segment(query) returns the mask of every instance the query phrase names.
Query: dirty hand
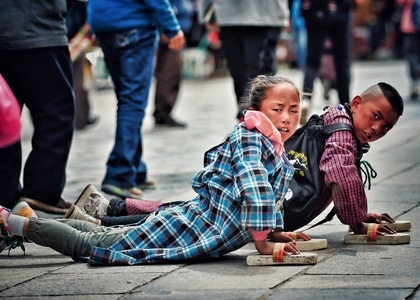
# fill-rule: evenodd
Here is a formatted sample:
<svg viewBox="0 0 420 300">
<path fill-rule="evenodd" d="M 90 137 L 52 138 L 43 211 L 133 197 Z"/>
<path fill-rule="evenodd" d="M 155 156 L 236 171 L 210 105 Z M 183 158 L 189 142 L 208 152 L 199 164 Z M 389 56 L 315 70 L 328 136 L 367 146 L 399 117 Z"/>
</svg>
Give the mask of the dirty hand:
<svg viewBox="0 0 420 300">
<path fill-rule="evenodd" d="M 181 31 L 179 31 L 174 37 L 170 38 L 169 37 L 169 42 L 168 46 L 171 50 L 175 50 L 177 51 L 182 50 L 185 44 L 185 37 L 183 32 Z"/>
<path fill-rule="evenodd" d="M 273 242 L 292 242 L 298 239 L 300 239 L 306 241 L 311 239 L 309 236 L 302 232 L 291 232 L 277 231 L 273 231 L 268 234 L 268 238 Z"/>
</svg>

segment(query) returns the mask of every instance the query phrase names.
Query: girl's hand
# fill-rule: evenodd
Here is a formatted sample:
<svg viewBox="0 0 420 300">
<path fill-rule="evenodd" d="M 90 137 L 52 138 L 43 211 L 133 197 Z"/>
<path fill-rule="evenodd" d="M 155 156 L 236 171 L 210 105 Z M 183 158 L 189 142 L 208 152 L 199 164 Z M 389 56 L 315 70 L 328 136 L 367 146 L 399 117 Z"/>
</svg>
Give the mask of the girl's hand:
<svg viewBox="0 0 420 300">
<path fill-rule="evenodd" d="M 274 249 L 274 245 L 273 243 L 269 243 L 266 241 L 254 241 L 255 246 L 258 251 L 260 255 L 273 255 Z M 301 253 L 300 252 L 297 248 L 294 242 L 286 242 L 285 245 L 284 249 L 285 253 L 284 255 L 297 254 Z"/>
<path fill-rule="evenodd" d="M 291 232 L 277 231 L 273 231 L 268 234 L 268 238 L 273 242 L 291 242 L 295 241 L 299 239 L 306 241 L 311 239 L 309 236 L 302 232 Z"/>
</svg>

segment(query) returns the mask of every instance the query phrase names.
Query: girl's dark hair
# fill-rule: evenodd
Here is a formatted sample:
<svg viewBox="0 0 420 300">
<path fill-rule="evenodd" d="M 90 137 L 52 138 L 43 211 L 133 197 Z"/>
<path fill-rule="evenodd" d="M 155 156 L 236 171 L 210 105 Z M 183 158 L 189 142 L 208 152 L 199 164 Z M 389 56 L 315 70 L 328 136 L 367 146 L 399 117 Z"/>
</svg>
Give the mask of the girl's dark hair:
<svg viewBox="0 0 420 300">
<path fill-rule="evenodd" d="M 379 82 L 378 85 L 382 92 L 389 102 L 393 108 L 396 113 L 400 116 L 403 114 L 404 107 L 403 100 L 401 96 L 397 90 L 392 86 L 388 84 L 383 82 Z"/>
<path fill-rule="evenodd" d="M 300 98 L 300 92 L 292 81 L 286 78 L 279 76 L 275 75 L 271 76 L 259 75 L 253 79 L 250 83 L 248 92 L 248 96 L 242 98 L 240 102 L 240 111 L 242 112 L 248 108 L 252 108 L 255 110 L 259 110 L 262 102 L 266 97 L 267 92 L 275 86 L 279 84 L 284 83 L 289 84 L 296 88 L 296 91 Z"/>
</svg>

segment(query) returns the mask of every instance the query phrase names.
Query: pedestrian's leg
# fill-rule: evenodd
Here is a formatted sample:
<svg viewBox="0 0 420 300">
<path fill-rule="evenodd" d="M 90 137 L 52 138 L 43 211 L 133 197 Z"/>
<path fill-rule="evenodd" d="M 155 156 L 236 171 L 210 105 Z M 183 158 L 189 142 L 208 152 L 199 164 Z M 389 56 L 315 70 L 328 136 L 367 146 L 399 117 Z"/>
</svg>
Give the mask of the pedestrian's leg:
<svg viewBox="0 0 420 300">
<path fill-rule="evenodd" d="M 334 62 L 336 73 L 336 77 L 337 91 L 340 103 L 341 104 L 349 103 L 350 99 L 350 30 L 349 21 L 345 20 L 344 21 L 340 20 L 340 21 L 334 23 L 331 30 L 331 35 L 332 49 L 334 58 Z"/>
<path fill-rule="evenodd" d="M 134 190 L 140 173 L 145 178 L 148 170 L 142 159 L 142 140 L 141 127 L 145 113 L 153 71 L 154 55 L 157 43 L 157 32 L 144 29 L 129 32 L 109 37 L 98 36 L 102 48 L 104 52 L 106 63 L 114 83 L 118 101 L 117 120 L 114 146 L 107 163 L 107 172 L 102 185 L 109 184 L 114 185 L 120 188 Z M 135 195 L 125 195 L 134 197 L 141 196 L 141 192 L 136 191 Z"/>
<path fill-rule="evenodd" d="M 227 64 L 231 75 L 232 76 L 237 103 L 239 103 L 244 94 L 248 80 L 245 75 L 246 71 L 244 60 L 245 60 L 244 55 L 243 35 L 241 28 L 235 27 L 226 26 L 221 28 L 220 38 L 221 38 L 223 52 L 227 60 Z"/>
<path fill-rule="evenodd" d="M 37 200 L 55 207 L 60 200 L 66 179 L 66 167 L 74 129 L 74 101 L 71 63 L 67 47 L 51 47 L 20 51 L 14 51 L 15 55 L 14 60 L 19 62 L 14 65 L 14 72 L 20 77 L 13 80 L 18 88 L 17 99 L 23 99 L 30 112 L 34 128 L 32 139 L 32 148 L 24 167 L 22 196 Z"/>
<path fill-rule="evenodd" d="M 183 68 L 181 52 L 169 49 L 167 45 L 161 43 L 158 48 L 156 57 L 155 76 L 156 81 L 155 94 L 155 106 L 154 117 L 157 123 L 164 123 L 171 115 L 172 110 L 177 100 L 182 76 L 182 66 Z"/>
</svg>

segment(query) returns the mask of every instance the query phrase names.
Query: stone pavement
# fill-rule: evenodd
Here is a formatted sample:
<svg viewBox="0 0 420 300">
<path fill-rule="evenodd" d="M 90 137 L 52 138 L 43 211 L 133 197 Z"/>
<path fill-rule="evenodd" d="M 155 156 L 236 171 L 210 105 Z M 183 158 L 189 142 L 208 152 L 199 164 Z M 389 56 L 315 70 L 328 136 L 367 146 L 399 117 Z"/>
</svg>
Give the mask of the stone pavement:
<svg viewBox="0 0 420 300">
<path fill-rule="evenodd" d="M 318 264 L 310 266 L 272 266 L 250 267 L 246 265 L 246 255 L 255 252 L 253 245 L 249 245 L 218 260 L 201 262 L 196 264 L 173 264 L 126 267 L 91 267 L 83 263 L 75 263 L 70 259 L 48 248 L 26 243 L 26 256 L 18 249 L 11 250 L 9 257 L 6 250 L 0 254 L 0 298 L 21 299 L 156 299 L 361 299 L 420 299 L 420 242 L 417 234 L 420 229 L 420 153 L 420 100 L 415 102 L 407 100 L 404 114 L 395 128 L 383 139 L 372 144 L 370 152 L 363 157 L 377 169 L 378 175 L 368 193 L 369 211 L 387 212 L 392 216 L 402 220 L 410 220 L 412 225 L 410 245 L 347 245 L 342 242 L 348 228 L 335 218 L 327 224 L 311 229 L 307 233 L 314 238 L 327 238 L 328 248 L 318 252 Z M 193 195 L 190 185 L 191 178 L 201 166 L 204 151 L 222 141 L 235 123 L 236 110 L 231 79 L 227 76 L 200 81 L 185 80 L 174 116 L 188 123 L 188 129 L 154 129 L 152 117 L 153 102 L 150 103 L 144 125 L 145 160 L 149 166 L 150 176 L 158 180 L 158 189 L 145 192 L 145 198 L 165 201 L 190 199 Z M 73 202 L 89 182 L 99 187 L 105 170 L 105 162 L 113 143 L 115 111 L 115 99 L 111 90 L 93 90 L 91 96 L 93 111 L 101 117 L 99 123 L 88 129 L 76 132 L 68 165 L 68 179 L 63 198 Z M 397 88 L 403 96 L 408 95 L 409 84 L 405 64 L 401 61 L 371 63 L 354 63 L 352 70 L 352 91 L 354 95 L 377 81 L 389 82 Z M 31 128 L 28 113 L 24 112 L 24 127 L 22 136 L 25 152 L 29 148 Z M 300 71 L 281 68 L 279 74 L 292 79 L 300 88 L 303 76 Z M 319 112 L 326 103 L 322 98 L 322 90 L 318 81 L 315 87 L 314 112 Z M 339 102 L 334 91 L 330 103 L 334 105 Z M 39 212 L 43 216 L 58 217 Z"/>
</svg>

